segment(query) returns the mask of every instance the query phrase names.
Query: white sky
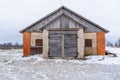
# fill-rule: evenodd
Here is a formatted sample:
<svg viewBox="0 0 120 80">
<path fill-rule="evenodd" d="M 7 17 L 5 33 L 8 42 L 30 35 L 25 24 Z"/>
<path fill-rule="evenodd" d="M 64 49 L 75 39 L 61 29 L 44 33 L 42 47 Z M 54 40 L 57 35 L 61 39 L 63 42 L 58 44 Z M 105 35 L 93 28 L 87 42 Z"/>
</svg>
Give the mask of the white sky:
<svg viewBox="0 0 120 80">
<path fill-rule="evenodd" d="M 38 20 L 47 14 L 55 10 L 61 6 L 60 4 L 60 0 L 0 0 L 0 37 L 0 43 L 12 41 L 10 42 L 22 42 L 22 34 L 19 33 L 20 30 L 28 26 L 34 22 Z M 119 32 L 120 34 L 120 0 L 63 0 L 63 5 L 78 13 L 83 16 L 109 30 L 111 32 L 107 34 L 107 42 L 108 40 L 112 41 L 116 41 L 120 37 Z"/>
</svg>

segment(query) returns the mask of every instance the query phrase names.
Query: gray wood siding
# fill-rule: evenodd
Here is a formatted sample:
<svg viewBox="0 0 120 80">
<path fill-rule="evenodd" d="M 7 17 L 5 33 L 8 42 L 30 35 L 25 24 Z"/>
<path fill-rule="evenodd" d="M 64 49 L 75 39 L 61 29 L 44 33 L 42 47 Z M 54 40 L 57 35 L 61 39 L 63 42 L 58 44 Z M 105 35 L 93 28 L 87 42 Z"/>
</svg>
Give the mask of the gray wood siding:
<svg viewBox="0 0 120 80">
<path fill-rule="evenodd" d="M 61 29 L 66 28 L 68 28 L 66 29 L 71 28 L 82 28 L 82 26 L 71 19 L 67 17 L 64 15 L 61 16 L 46 26 L 44 27 L 47 29 L 59 28 L 63 28 Z"/>
<path fill-rule="evenodd" d="M 25 31 L 34 32 L 40 31 L 40 29 L 47 28 L 81 28 L 82 26 L 80 25 L 83 25 L 88 28 L 84 31 L 89 32 L 99 32 L 103 31 L 103 30 L 97 27 L 96 26 L 95 24 L 91 23 L 88 21 L 75 14 L 74 13 L 69 11 L 65 9 L 62 9 L 60 10 L 48 17 L 44 19 L 30 28 Z"/>
<path fill-rule="evenodd" d="M 47 29 L 56 28 L 60 28 L 60 18 L 59 18 L 55 20 L 51 23 L 44 27 Z"/>
<path fill-rule="evenodd" d="M 69 12 L 66 10 L 64 10 L 64 14 L 79 22 L 87 27 L 86 33 L 87 32 L 99 32 L 104 31 L 100 29 L 94 25 L 87 21 L 82 18 L 81 18 L 78 16 L 74 14 Z"/>
<path fill-rule="evenodd" d="M 50 16 L 44 19 L 32 27 L 26 30 L 26 31 L 33 32 L 37 32 L 38 31 L 43 27 L 48 24 L 52 22 L 57 18 L 63 14 L 63 10 L 59 10 L 59 11 L 54 14 L 53 14 Z"/>
<path fill-rule="evenodd" d="M 60 28 L 69 28 L 69 18 L 63 15 L 63 16 L 60 17 Z"/>
</svg>

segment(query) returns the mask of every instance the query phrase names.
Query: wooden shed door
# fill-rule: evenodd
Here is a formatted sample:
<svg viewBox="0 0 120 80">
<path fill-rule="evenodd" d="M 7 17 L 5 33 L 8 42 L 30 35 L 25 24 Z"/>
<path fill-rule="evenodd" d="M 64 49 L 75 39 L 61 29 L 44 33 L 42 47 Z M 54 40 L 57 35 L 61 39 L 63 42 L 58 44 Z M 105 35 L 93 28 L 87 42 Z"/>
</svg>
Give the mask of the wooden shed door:
<svg viewBox="0 0 120 80">
<path fill-rule="evenodd" d="M 77 33 L 75 32 L 71 33 L 70 31 L 64 31 L 58 32 L 60 31 L 54 32 L 56 31 L 52 32 L 52 30 L 49 35 L 49 56 L 52 57 L 73 57 L 77 56 Z"/>
<path fill-rule="evenodd" d="M 64 51 L 65 57 L 73 57 L 77 56 L 77 35 L 75 34 L 65 34 L 64 37 Z"/>
<path fill-rule="evenodd" d="M 49 38 L 49 56 L 52 57 L 61 57 L 62 49 L 62 47 L 61 44 L 62 46 L 61 41 L 62 43 L 61 38 L 63 36 L 59 35 L 50 35 Z"/>
</svg>

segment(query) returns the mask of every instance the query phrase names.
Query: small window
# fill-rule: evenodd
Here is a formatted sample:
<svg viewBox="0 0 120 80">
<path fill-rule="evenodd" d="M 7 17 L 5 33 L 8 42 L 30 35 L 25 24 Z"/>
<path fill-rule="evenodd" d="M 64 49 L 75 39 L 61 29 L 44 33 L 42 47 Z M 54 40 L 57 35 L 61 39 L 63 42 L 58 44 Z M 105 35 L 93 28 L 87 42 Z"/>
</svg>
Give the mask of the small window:
<svg viewBox="0 0 120 80">
<path fill-rule="evenodd" d="M 85 47 L 92 47 L 92 39 L 85 39 Z"/>
<path fill-rule="evenodd" d="M 43 42 L 42 39 L 36 39 L 35 41 L 35 45 L 38 46 L 43 46 Z"/>
</svg>

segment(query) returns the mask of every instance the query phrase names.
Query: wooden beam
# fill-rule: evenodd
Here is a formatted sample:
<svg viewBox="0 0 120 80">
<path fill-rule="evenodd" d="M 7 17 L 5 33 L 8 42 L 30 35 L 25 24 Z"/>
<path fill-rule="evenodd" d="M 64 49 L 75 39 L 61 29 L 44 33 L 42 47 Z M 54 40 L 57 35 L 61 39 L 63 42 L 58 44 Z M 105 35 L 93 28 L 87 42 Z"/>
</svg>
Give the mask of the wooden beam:
<svg viewBox="0 0 120 80">
<path fill-rule="evenodd" d="M 43 58 L 48 58 L 49 47 L 49 43 L 48 34 L 49 36 L 48 30 L 44 29 L 43 32 Z"/>
<path fill-rule="evenodd" d="M 77 34 L 78 36 L 77 44 L 78 46 L 78 57 L 76 58 L 81 59 L 79 58 L 84 58 L 84 46 L 85 48 L 84 43 L 84 34 L 83 29 L 79 29 Z"/>
<path fill-rule="evenodd" d="M 60 31 L 76 31 L 80 29 L 77 28 L 50 28 L 52 29 L 48 29 L 46 30 L 53 31 L 57 31 L 55 30 Z"/>
</svg>

